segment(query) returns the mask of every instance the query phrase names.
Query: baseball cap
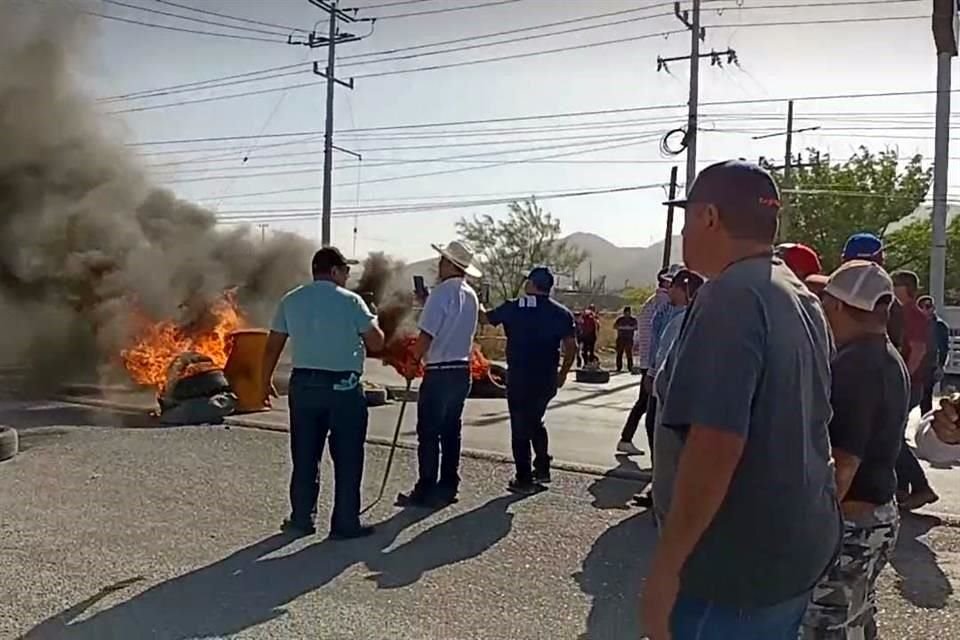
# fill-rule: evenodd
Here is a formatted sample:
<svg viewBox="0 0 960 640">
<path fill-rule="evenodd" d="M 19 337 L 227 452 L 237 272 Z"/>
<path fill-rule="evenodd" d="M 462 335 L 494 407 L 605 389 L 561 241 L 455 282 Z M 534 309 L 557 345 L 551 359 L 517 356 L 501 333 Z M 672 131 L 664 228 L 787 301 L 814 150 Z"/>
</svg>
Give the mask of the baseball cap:
<svg viewBox="0 0 960 640">
<path fill-rule="evenodd" d="M 671 283 L 678 273 L 684 271 L 684 266 L 681 264 L 671 264 L 668 268 L 662 269 L 658 273 L 658 282 Z"/>
<path fill-rule="evenodd" d="M 846 261 L 851 260 L 867 260 L 875 262 L 882 262 L 882 253 L 884 248 L 882 240 L 874 234 L 864 232 L 851 235 L 847 240 L 844 246 L 842 254 L 842 260 Z"/>
<path fill-rule="evenodd" d="M 314 255 L 312 261 L 312 268 L 314 273 L 327 273 L 332 269 L 337 267 L 341 268 L 358 264 L 357 260 L 349 260 L 335 247 L 329 246 L 319 249 Z"/>
<path fill-rule="evenodd" d="M 776 246 L 776 253 L 791 270 L 802 280 L 806 279 L 808 276 L 820 273 L 822 269 L 821 263 L 818 255 L 815 250 L 805 245 L 797 243 L 784 243 Z"/>
<path fill-rule="evenodd" d="M 540 266 L 531 270 L 527 278 L 535 287 L 541 291 L 548 292 L 553 288 L 555 280 L 554 276 L 548 267 Z"/>
<path fill-rule="evenodd" d="M 729 160 L 708 166 L 698 174 L 686 198 L 669 201 L 663 204 L 685 207 L 691 203 L 711 203 L 722 209 L 756 213 L 763 215 L 776 215 L 781 205 L 779 190 L 771 174 L 755 164 L 742 160 Z"/>
<path fill-rule="evenodd" d="M 683 267 L 673 278 L 670 286 L 684 286 L 697 288 L 704 283 L 704 279 L 698 274 Z"/>
<path fill-rule="evenodd" d="M 878 301 L 885 297 L 893 298 L 894 292 L 892 279 L 883 268 L 874 262 L 863 260 L 852 260 L 841 265 L 829 278 L 825 287 L 824 292 L 837 299 L 849 306 L 864 311 L 873 311 Z"/>
</svg>

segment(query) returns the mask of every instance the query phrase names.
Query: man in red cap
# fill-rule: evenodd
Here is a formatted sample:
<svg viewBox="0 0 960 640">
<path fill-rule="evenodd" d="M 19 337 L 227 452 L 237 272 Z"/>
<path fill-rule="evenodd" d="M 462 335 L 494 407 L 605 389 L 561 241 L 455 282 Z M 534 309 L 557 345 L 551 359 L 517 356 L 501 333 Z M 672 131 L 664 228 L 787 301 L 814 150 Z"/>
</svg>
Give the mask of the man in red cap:
<svg viewBox="0 0 960 640">
<path fill-rule="evenodd" d="M 801 281 L 805 281 L 809 276 L 821 273 L 822 267 L 819 257 L 815 250 L 806 245 L 795 243 L 782 243 L 776 247 L 776 253 Z"/>
</svg>

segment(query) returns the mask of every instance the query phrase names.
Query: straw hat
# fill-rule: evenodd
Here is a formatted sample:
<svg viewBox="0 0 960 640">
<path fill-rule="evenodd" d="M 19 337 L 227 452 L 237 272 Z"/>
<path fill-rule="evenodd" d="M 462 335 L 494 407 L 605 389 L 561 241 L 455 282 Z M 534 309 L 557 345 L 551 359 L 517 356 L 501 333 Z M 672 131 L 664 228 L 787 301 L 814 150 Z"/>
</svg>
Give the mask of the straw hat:
<svg viewBox="0 0 960 640">
<path fill-rule="evenodd" d="M 473 251 L 466 245 L 458 241 L 452 241 L 444 248 L 434 244 L 431 245 L 440 255 L 462 269 L 468 277 L 478 278 L 482 277 L 482 273 L 474 264 L 475 257 Z"/>
</svg>

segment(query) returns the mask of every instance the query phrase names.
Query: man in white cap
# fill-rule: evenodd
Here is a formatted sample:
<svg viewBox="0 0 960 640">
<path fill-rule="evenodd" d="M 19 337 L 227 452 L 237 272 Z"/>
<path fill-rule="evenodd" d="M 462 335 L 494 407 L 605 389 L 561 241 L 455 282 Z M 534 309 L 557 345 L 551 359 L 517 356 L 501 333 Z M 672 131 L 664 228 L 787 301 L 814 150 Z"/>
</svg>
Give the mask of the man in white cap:
<svg viewBox="0 0 960 640">
<path fill-rule="evenodd" d="M 894 299 L 894 285 L 890 276 L 875 262 L 856 260 L 846 262 L 830 276 L 823 293 L 823 307 L 839 349 L 831 362 L 832 383 L 830 401 L 832 411 L 829 432 L 835 468 L 835 479 L 844 522 L 840 557 L 816 586 L 804 618 L 801 637 L 807 640 L 835 638 L 877 638 L 875 582 L 896 544 L 899 518 L 895 495 L 897 487 L 896 467 L 910 396 L 910 380 L 905 363 L 887 335 L 888 313 Z"/>
<path fill-rule="evenodd" d="M 398 505 L 405 506 L 443 507 L 456 501 L 460 478 L 458 474 L 461 447 L 462 411 L 471 386 L 470 360 L 480 307 L 477 294 L 467 281 L 467 277 L 478 278 L 482 275 L 475 265 L 473 252 L 463 243 L 453 241 L 444 248 L 436 245 L 431 246 L 441 255 L 438 267 L 439 283 L 429 294 L 419 319 L 420 332 L 415 355 L 425 361 L 425 374 L 419 390 L 417 424 L 418 446 L 418 480 L 411 493 L 398 495 Z"/>
</svg>

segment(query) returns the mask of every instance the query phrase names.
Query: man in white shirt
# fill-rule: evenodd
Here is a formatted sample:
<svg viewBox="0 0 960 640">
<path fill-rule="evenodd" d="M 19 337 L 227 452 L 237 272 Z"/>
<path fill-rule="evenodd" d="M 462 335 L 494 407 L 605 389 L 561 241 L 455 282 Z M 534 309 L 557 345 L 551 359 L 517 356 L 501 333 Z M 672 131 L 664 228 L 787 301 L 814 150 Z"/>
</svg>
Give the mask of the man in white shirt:
<svg viewBox="0 0 960 640">
<path fill-rule="evenodd" d="M 479 278 L 482 274 L 474 265 L 473 252 L 462 243 L 454 241 L 445 248 L 431 245 L 441 255 L 438 270 L 440 283 L 431 291 L 420 316 L 416 356 L 424 359 L 425 373 L 419 390 L 417 424 L 418 446 L 418 480 L 411 493 L 398 495 L 398 504 L 402 506 L 423 506 L 439 508 L 455 502 L 460 479 L 458 473 L 461 445 L 462 411 L 471 386 L 470 360 L 480 307 L 477 294 L 467 282 L 466 277 Z"/>
</svg>

